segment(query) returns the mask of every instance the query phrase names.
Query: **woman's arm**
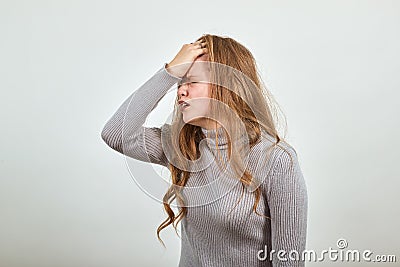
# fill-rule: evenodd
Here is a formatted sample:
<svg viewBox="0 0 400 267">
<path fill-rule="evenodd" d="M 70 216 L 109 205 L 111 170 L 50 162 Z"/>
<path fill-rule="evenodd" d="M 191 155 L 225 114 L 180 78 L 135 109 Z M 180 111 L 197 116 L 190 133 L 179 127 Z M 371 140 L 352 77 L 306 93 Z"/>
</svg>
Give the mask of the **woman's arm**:
<svg viewBox="0 0 400 267">
<path fill-rule="evenodd" d="M 271 178 L 269 182 L 270 187 L 268 191 L 267 198 L 270 210 L 271 220 L 272 249 L 275 250 L 272 260 L 274 267 L 279 267 L 288 266 L 295 267 L 306 266 L 302 258 L 302 254 L 306 246 L 308 198 L 306 184 L 298 162 L 296 151 L 291 146 L 285 147 L 289 152 L 283 151 L 275 162 Z M 293 261 L 290 256 L 294 257 L 297 255 L 291 250 L 296 250 L 299 257 L 299 261 Z M 287 259 L 286 261 L 278 258 L 280 256 Z M 290 157 L 293 159 L 293 169 L 291 169 L 292 163 Z M 279 254 L 280 249 L 286 253 Z"/>
<path fill-rule="evenodd" d="M 162 68 L 157 71 L 153 76 L 127 98 L 114 114 L 107 122 L 103 128 L 101 136 L 105 143 L 113 149 L 125 155 L 142 161 L 159 164 L 167 167 L 168 161 L 164 153 L 161 142 L 161 128 L 153 127 L 144 127 L 145 120 L 158 103 L 173 85 L 181 79 L 173 75 L 166 70 L 166 62 Z M 170 125 L 164 124 L 163 127 L 167 127 Z"/>
</svg>

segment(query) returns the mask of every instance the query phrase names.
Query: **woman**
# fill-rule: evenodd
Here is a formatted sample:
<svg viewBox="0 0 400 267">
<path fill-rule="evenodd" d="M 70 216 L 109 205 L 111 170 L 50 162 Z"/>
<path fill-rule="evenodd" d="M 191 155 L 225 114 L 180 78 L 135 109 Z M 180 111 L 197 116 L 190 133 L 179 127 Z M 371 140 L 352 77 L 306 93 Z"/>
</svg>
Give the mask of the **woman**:
<svg viewBox="0 0 400 267">
<path fill-rule="evenodd" d="M 172 183 L 163 200 L 168 217 L 157 229 L 157 235 L 160 241 L 159 232 L 171 224 L 175 228 L 181 220 L 181 254 L 179 266 L 305 266 L 301 256 L 306 244 L 307 214 L 307 188 L 297 158 L 296 151 L 278 135 L 273 115 L 274 106 L 272 97 L 261 83 L 253 56 L 249 50 L 231 38 L 205 34 L 192 43 L 184 44 L 173 60 L 167 63 L 127 99 L 105 125 L 101 134 L 104 141 L 113 149 L 137 160 L 163 165 L 170 170 Z M 177 83 L 178 87 L 172 122 L 161 127 L 143 127 L 146 118 L 171 87 Z M 177 215 L 171 208 L 171 203 L 176 199 L 179 210 Z"/>
</svg>

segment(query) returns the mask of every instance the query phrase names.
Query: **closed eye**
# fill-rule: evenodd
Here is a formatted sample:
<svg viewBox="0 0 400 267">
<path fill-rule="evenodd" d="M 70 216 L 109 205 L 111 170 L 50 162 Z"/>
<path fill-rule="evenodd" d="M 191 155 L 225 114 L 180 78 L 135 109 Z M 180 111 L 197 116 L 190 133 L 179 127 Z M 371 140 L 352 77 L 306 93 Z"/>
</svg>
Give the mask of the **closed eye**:
<svg viewBox="0 0 400 267">
<path fill-rule="evenodd" d="M 181 84 L 191 84 L 200 83 L 196 81 L 189 81 L 182 83 L 178 83 L 178 88 L 181 88 L 179 87 L 183 85 Z"/>
</svg>

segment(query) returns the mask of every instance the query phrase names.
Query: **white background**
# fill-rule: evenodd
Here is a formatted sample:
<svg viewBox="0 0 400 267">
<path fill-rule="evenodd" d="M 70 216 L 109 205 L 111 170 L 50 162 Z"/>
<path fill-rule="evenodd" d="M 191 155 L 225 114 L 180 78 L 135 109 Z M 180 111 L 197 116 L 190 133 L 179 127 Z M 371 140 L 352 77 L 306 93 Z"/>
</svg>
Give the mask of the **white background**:
<svg viewBox="0 0 400 267">
<path fill-rule="evenodd" d="M 288 120 L 288 140 L 297 150 L 309 193 L 309 206 L 307 248 L 319 252 L 324 249 L 335 248 L 337 239 L 346 238 L 350 249 L 370 249 L 376 254 L 396 254 L 400 262 L 399 154 L 400 24 L 400 1 L 342 1 L 119 1 L 2 1 L 0 5 L 0 113 L 1 119 L 0 162 L 0 267 L 53 266 L 114 266 L 177 266 L 180 253 L 180 241 L 171 226 L 160 233 L 168 248 L 163 248 L 156 238 L 156 229 L 166 217 L 161 205 L 142 192 L 134 182 L 127 169 L 124 156 L 110 149 L 100 138 L 102 127 L 125 99 L 177 53 L 182 45 L 193 41 L 205 32 L 235 38 L 252 51 L 268 87 L 281 105 Z M 171 98 L 166 97 L 150 117 L 149 123 L 159 125 L 172 109 Z M 307 266 L 364 266 L 366 263 L 308 263 Z M 375 266 L 396 266 L 382 263 Z"/>
</svg>

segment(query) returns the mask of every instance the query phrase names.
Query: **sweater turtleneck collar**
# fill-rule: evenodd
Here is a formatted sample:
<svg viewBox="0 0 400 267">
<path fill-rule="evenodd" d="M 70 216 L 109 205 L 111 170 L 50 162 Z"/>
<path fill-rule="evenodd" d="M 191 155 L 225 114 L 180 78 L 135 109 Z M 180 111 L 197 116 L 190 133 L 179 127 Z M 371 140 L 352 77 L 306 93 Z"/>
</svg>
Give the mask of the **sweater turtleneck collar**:
<svg viewBox="0 0 400 267">
<path fill-rule="evenodd" d="M 218 149 L 227 149 L 228 147 L 228 138 L 225 134 L 224 129 L 223 127 L 208 129 L 201 127 L 201 129 L 207 140 L 206 141 L 209 147 L 217 149 L 217 143 L 218 145 Z M 239 139 L 244 140 L 245 135 L 242 135 Z M 230 136 L 231 140 L 232 142 L 232 136 Z"/>
</svg>

